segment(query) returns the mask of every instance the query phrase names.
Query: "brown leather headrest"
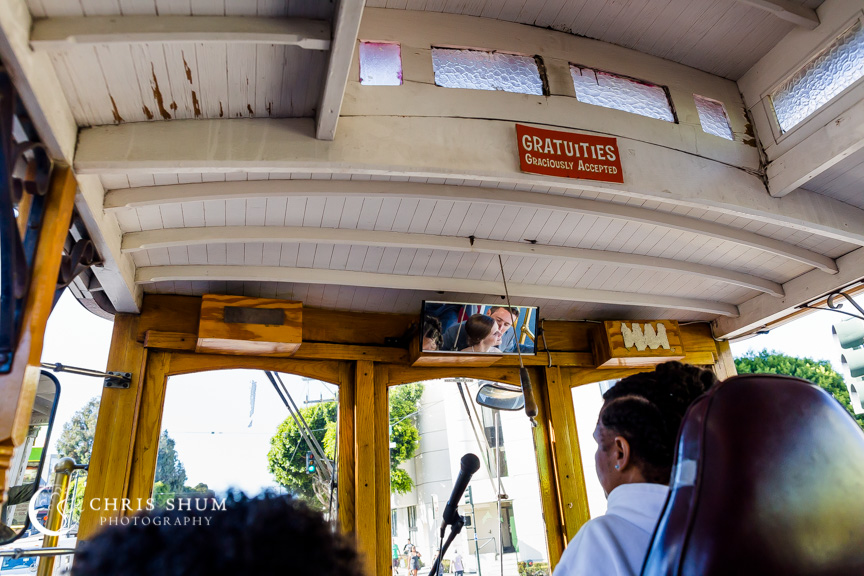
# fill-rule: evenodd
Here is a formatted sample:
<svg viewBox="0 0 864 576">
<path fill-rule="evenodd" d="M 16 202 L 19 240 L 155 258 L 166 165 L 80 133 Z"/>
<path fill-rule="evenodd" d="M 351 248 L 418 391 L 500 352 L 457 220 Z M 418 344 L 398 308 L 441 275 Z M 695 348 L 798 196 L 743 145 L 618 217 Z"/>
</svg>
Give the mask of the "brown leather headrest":
<svg viewBox="0 0 864 576">
<path fill-rule="evenodd" d="M 691 406 L 680 430 L 670 495 L 654 536 L 643 570 L 643 576 L 674 575 L 753 575 L 816 576 L 864 574 L 864 433 L 847 411 L 825 391 L 801 379 L 771 375 L 746 375 L 733 377 L 716 386 Z"/>
</svg>

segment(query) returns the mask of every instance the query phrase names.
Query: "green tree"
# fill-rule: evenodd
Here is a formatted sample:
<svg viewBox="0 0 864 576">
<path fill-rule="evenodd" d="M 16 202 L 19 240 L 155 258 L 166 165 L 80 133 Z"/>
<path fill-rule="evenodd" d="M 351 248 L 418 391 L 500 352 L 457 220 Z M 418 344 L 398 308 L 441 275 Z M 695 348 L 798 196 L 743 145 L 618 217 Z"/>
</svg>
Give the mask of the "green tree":
<svg viewBox="0 0 864 576">
<path fill-rule="evenodd" d="M 391 388 L 389 394 L 389 417 L 391 432 L 390 442 L 396 445 L 390 451 L 391 492 L 403 494 L 409 492 L 414 486 L 413 481 L 406 471 L 398 467 L 404 462 L 414 457 L 419 443 L 419 432 L 416 426 L 416 416 L 419 406 L 419 402 L 424 390 L 423 383 L 414 383 Z"/>
<path fill-rule="evenodd" d="M 271 446 L 268 456 L 268 470 L 274 477 L 276 481 L 290 492 L 304 499 L 312 507 L 323 509 L 329 500 L 330 486 L 323 483 L 317 474 L 309 474 L 306 470 L 306 455 L 309 450 L 293 418 L 289 416 L 280 424 L 270 442 Z M 337 402 L 322 402 L 299 410 L 315 438 L 322 446 L 328 459 L 335 460 L 337 439 L 336 434 L 336 422 L 338 411 Z"/>
<path fill-rule="evenodd" d="M 88 464 L 90 459 L 100 403 L 100 398 L 94 397 L 75 413 L 69 421 L 64 423 L 62 431 L 57 444 L 57 450 L 61 456 L 73 458 L 77 464 Z"/>
<path fill-rule="evenodd" d="M 853 415 L 860 426 L 864 429 L 864 415 L 854 415 L 848 389 L 842 376 L 833 369 L 828 361 L 818 361 L 808 358 L 801 358 L 784 355 L 774 351 L 763 350 L 759 353 L 751 352 L 734 360 L 738 374 L 755 373 L 766 373 L 787 375 L 805 379 L 817 385 L 828 392 L 836 399 Z"/>
<path fill-rule="evenodd" d="M 154 498 L 159 505 L 163 505 L 170 499 L 187 491 L 185 484 L 187 477 L 184 465 L 180 460 L 175 447 L 175 442 L 170 436 L 167 430 L 163 430 L 159 438 L 154 490 Z"/>
<path fill-rule="evenodd" d="M 293 418 L 289 416 L 281 423 L 271 441 L 271 448 L 268 454 L 268 470 L 279 484 L 295 495 L 303 498 L 314 507 L 323 509 L 329 501 L 330 487 L 322 483 L 318 475 L 306 473 L 306 455 L 309 450 L 299 431 Z M 423 384 L 411 384 L 392 388 L 390 392 L 390 422 L 392 429 L 391 442 L 396 445 L 391 450 L 391 491 L 401 493 L 409 492 L 413 486 L 411 478 L 397 466 L 413 457 L 417 449 L 419 437 L 415 422 L 419 399 L 423 391 Z M 335 460 L 337 439 L 337 420 L 338 410 L 336 402 L 325 402 L 302 408 L 300 412 L 317 440 L 321 444 L 328 459 Z"/>
</svg>

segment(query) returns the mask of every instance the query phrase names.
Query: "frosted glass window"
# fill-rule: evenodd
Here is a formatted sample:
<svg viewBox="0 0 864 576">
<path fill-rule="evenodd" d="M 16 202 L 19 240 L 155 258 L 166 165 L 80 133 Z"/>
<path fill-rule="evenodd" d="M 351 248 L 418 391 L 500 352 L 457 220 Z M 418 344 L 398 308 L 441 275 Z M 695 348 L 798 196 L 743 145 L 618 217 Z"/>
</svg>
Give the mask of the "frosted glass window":
<svg viewBox="0 0 864 576">
<path fill-rule="evenodd" d="M 841 35 L 829 46 L 810 61 L 775 91 L 771 96 L 779 126 L 784 133 L 804 120 L 864 75 L 864 31 L 860 20 Z"/>
<path fill-rule="evenodd" d="M 364 85 L 397 86 L 402 84 L 401 50 L 400 44 L 371 42 L 361 42 L 359 49 L 360 73 L 360 83 Z"/>
<path fill-rule="evenodd" d="M 670 122 L 676 122 L 665 90 L 659 86 L 588 68 L 571 65 L 570 69 L 577 99 L 581 102 L 624 111 Z"/>
<path fill-rule="evenodd" d="M 715 135 L 729 140 L 733 140 L 733 135 L 725 109 L 721 102 L 706 98 L 698 95 L 694 95 L 695 102 L 703 131 L 709 134 Z"/>
<path fill-rule="evenodd" d="M 432 48 L 432 57 L 436 84 L 443 87 L 485 90 L 493 90 L 536 95 L 543 95 L 543 83 L 534 57 L 482 51 Z"/>
</svg>

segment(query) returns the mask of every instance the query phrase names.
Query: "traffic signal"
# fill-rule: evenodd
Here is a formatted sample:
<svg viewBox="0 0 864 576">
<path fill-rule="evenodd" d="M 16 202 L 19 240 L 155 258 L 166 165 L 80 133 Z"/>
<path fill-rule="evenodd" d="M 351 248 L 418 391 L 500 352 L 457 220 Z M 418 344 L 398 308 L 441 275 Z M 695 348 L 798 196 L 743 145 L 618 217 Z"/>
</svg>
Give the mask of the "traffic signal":
<svg viewBox="0 0 864 576">
<path fill-rule="evenodd" d="M 316 471 L 316 465 L 313 453 L 308 451 L 306 454 L 306 470 L 307 474 L 314 474 Z"/>
<path fill-rule="evenodd" d="M 467 505 L 473 505 L 473 502 L 472 487 L 468 485 L 467 489 L 464 494 L 464 504 Z"/>
<path fill-rule="evenodd" d="M 832 330 L 834 337 L 844 351 L 840 358 L 844 370 L 848 372 L 852 379 L 848 384 L 851 402 L 853 410 L 857 414 L 864 413 L 864 409 L 859 392 L 864 391 L 864 352 L 864 320 L 856 318 L 849 318 L 833 325 Z"/>
</svg>

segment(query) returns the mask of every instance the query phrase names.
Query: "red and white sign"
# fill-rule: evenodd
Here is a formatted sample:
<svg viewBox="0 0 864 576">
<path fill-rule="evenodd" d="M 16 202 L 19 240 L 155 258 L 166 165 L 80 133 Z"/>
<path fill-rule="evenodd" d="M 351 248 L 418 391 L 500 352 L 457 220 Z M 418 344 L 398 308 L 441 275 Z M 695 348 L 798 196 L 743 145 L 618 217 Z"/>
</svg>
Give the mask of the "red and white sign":
<svg viewBox="0 0 864 576">
<path fill-rule="evenodd" d="M 614 138 L 542 129 L 516 124 L 521 171 L 525 172 L 559 177 L 620 183 L 624 182 L 619 151 Z"/>
</svg>

